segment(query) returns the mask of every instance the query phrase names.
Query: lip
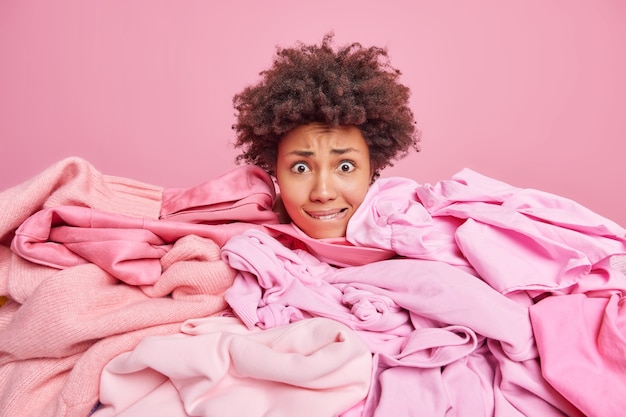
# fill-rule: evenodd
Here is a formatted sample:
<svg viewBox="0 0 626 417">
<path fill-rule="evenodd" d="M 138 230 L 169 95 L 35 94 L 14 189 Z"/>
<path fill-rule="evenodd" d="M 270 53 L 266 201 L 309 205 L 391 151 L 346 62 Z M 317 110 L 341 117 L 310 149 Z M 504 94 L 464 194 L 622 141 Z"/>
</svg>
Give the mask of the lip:
<svg viewBox="0 0 626 417">
<path fill-rule="evenodd" d="M 308 216 L 316 220 L 325 221 L 329 221 L 342 219 L 346 216 L 347 208 L 335 210 L 313 211 L 304 211 Z"/>
</svg>

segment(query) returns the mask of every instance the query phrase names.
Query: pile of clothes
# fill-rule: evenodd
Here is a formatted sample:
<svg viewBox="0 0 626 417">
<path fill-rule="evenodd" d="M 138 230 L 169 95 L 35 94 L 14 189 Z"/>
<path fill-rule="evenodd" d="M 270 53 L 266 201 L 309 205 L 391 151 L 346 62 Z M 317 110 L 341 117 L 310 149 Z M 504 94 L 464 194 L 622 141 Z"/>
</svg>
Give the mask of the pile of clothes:
<svg viewBox="0 0 626 417">
<path fill-rule="evenodd" d="M 626 278 L 626 229 L 568 199 L 536 190 L 518 188 L 465 169 L 450 179 L 431 185 L 397 177 L 377 179 L 349 224 L 345 239 L 310 239 L 293 224 L 280 224 L 272 208 L 277 195 L 270 177 L 258 167 L 244 166 L 189 189 L 167 189 L 126 178 L 105 175 L 81 158 L 66 158 L 24 183 L 0 193 L 0 343 L 0 415 L 77 416 L 363 416 L 418 415 L 441 416 L 619 416 L 626 404 L 621 388 L 626 377 L 625 315 L 622 309 Z"/>
</svg>

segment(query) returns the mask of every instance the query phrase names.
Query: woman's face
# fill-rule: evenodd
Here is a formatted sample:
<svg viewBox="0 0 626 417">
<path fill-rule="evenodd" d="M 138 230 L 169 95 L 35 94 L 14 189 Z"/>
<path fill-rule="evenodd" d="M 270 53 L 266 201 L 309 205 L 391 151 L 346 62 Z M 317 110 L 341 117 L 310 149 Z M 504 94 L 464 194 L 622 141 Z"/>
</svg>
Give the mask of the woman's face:
<svg viewBox="0 0 626 417">
<path fill-rule="evenodd" d="M 284 206 L 292 221 L 302 230 L 313 238 L 344 237 L 348 221 L 362 202 L 368 190 L 373 173 L 370 162 L 369 150 L 359 128 L 351 126 L 331 127 L 320 124 L 308 124 L 297 127 L 279 141 L 276 170 L 276 176 Z"/>
</svg>

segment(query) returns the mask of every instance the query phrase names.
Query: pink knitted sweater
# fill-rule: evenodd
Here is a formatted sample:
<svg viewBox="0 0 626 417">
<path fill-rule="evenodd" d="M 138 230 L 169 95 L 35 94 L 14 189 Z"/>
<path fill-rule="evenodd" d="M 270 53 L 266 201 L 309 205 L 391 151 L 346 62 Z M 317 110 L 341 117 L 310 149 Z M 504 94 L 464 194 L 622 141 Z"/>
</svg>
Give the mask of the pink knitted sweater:
<svg viewBox="0 0 626 417">
<path fill-rule="evenodd" d="M 86 262 L 71 267 L 59 268 L 31 262 L 11 251 L 10 246 L 17 228 L 30 216 L 44 209 L 65 206 L 85 207 L 116 214 L 154 220 L 176 214 L 194 222 L 198 222 L 198 211 L 185 212 L 185 208 L 195 207 L 202 211 L 212 204 L 224 211 L 211 213 L 211 221 L 219 223 L 220 216 L 241 215 L 242 207 L 253 207 L 246 211 L 249 220 L 272 221 L 273 215 L 264 208 L 270 207 L 274 197 L 271 182 L 258 171 L 242 171 L 230 173 L 226 180 L 236 182 L 242 195 L 256 196 L 253 202 L 215 201 L 216 182 L 203 184 L 193 190 L 170 190 L 129 179 L 104 175 L 81 158 L 68 158 L 50 167 L 28 181 L 0 193 L 0 296 L 8 299 L 0 309 L 0 416 L 87 416 L 98 399 L 99 379 L 104 365 L 120 353 L 131 350 L 145 336 L 178 333 L 182 323 L 188 319 L 218 315 L 227 308 L 222 294 L 232 283 L 235 272 L 220 259 L 220 246 L 210 238 L 189 234 L 176 239 L 160 259 L 161 273 L 155 283 L 143 286 L 121 285 L 119 280 L 93 263 Z"/>
</svg>

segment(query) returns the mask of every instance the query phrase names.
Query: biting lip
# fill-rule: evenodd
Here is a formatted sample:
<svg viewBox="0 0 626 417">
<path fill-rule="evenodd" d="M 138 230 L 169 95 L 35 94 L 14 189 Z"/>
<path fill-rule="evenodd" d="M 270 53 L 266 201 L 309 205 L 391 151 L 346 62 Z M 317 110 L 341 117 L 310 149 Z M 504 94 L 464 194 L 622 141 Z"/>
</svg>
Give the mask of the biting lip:
<svg viewBox="0 0 626 417">
<path fill-rule="evenodd" d="M 339 210 L 315 211 L 305 211 L 309 216 L 317 220 L 331 220 L 343 217 L 347 210 L 348 209 L 344 208 Z"/>
</svg>

